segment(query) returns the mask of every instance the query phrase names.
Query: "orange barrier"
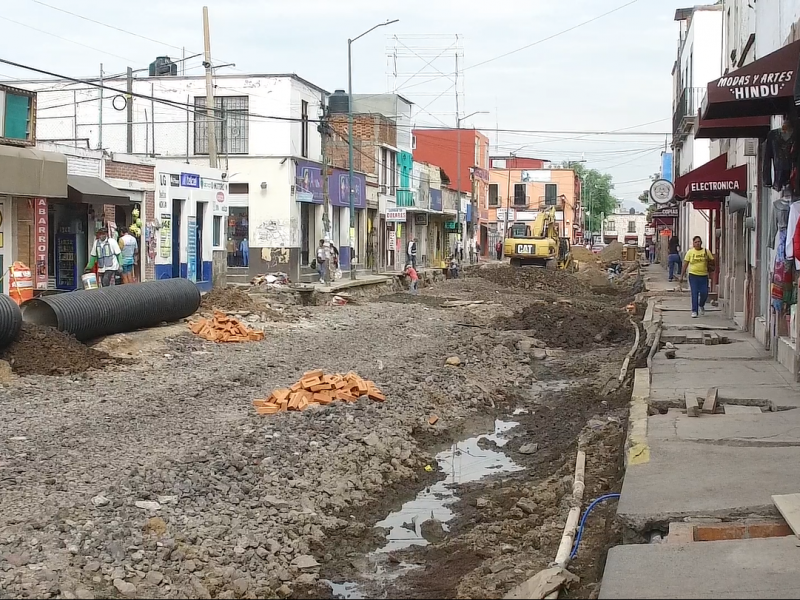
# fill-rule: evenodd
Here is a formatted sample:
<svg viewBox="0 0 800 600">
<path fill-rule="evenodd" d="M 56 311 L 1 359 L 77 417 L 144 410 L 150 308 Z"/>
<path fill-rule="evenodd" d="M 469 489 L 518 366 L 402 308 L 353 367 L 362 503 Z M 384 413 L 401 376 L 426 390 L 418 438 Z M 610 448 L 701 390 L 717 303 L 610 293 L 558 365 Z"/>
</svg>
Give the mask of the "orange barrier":
<svg viewBox="0 0 800 600">
<path fill-rule="evenodd" d="M 33 298 L 33 283 L 32 274 L 30 268 L 22 262 L 16 261 L 9 269 L 10 276 L 9 289 L 9 296 L 18 304 Z"/>
</svg>

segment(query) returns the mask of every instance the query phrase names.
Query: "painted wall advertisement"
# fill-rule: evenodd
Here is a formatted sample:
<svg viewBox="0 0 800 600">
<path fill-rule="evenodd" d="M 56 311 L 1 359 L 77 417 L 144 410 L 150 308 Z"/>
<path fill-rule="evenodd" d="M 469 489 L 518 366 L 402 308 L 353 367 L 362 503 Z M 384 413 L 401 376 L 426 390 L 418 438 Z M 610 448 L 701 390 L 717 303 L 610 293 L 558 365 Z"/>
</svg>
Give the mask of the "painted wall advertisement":
<svg viewBox="0 0 800 600">
<path fill-rule="evenodd" d="M 37 198 L 33 200 L 34 204 L 35 226 L 36 235 L 35 240 L 35 254 L 34 287 L 37 289 L 47 289 L 49 276 L 48 269 L 48 240 L 49 236 L 48 217 L 48 204 L 46 199 L 42 198 Z"/>
<path fill-rule="evenodd" d="M 195 216 L 188 216 L 187 219 L 188 234 L 187 243 L 187 277 L 190 281 L 195 282 L 197 281 L 197 221 Z"/>
<path fill-rule="evenodd" d="M 160 237 L 159 245 L 161 258 L 168 259 L 171 257 L 171 243 L 172 239 L 171 220 L 171 214 L 161 214 L 160 221 L 159 237 Z"/>
</svg>

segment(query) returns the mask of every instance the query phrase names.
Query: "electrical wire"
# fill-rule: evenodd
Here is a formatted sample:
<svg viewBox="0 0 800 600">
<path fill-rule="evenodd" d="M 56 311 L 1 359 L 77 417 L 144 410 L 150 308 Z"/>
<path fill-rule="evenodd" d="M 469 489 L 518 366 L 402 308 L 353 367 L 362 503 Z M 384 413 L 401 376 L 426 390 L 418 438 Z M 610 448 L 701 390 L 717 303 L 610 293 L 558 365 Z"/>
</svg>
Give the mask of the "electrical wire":
<svg viewBox="0 0 800 600">
<path fill-rule="evenodd" d="M 572 551 L 570 555 L 570 560 L 573 560 L 577 555 L 579 547 L 582 537 L 586 520 L 588 516 L 598 503 L 611 499 L 620 499 L 620 493 L 610 493 L 612 494 L 607 494 L 600 497 L 591 502 L 584 513 L 580 523 Z"/>
</svg>

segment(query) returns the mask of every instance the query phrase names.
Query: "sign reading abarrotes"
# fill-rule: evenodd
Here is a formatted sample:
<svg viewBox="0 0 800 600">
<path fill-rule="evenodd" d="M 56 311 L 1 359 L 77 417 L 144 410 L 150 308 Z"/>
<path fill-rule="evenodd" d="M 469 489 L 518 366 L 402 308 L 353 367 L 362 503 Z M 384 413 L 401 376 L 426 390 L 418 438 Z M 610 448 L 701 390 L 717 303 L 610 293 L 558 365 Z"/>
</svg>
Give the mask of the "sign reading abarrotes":
<svg viewBox="0 0 800 600">
<path fill-rule="evenodd" d="M 649 190 L 649 198 L 657 205 L 661 205 L 669 203 L 674 198 L 675 192 L 674 185 L 669 181 L 665 179 L 657 179 L 652 184 Z"/>
</svg>

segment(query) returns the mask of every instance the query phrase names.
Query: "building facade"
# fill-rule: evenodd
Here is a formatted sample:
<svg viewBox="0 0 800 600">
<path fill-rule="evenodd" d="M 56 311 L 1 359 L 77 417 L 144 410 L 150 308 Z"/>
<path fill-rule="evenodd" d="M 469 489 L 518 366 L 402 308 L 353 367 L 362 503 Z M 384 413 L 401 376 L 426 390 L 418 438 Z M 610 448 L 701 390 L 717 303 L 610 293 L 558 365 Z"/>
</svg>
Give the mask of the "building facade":
<svg viewBox="0 0 800 600">
<path fill-rule="evenodd" d="M 514 221 L 533 221 L 540 211 L 554 207 L 560 236 L 569 238 L 574 243 L 579 226 L 579 215 L 580 181 L 573 169 L 552 168 L 549 162 L 537 159 L 516 157 L 491 157 L 490 180 L 486 205 L 488 213 L 486 227 L 489 232 L 488 242 L 492 248 L 497 241 L 504 239 L 504 233 Z"/>
<path fill-rule="evenodd" d="M 604 243 L 608 244 L 614 241 L 643 248 L 647 240 L 648 228 L 647 218 L 646 214 L 642 212 L 638 212 L 633 208 L 627 210 L 619 208 L 612 214 L 607 216 L 603 224 L 602 238 Z"/>
</svg>

